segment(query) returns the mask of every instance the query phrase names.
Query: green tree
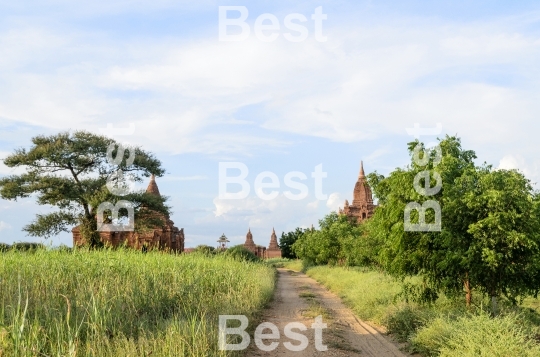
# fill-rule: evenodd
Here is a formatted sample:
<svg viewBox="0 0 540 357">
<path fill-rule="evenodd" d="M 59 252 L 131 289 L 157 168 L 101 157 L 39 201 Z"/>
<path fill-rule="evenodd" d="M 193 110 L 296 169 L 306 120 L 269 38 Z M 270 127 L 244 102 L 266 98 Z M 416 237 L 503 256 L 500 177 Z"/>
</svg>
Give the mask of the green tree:
<svg viewBox="0 0 540 357">
<path fill-rule="evenodd" d="M 63 231 L 67 233 L 72 225 L 80 225 L 82 236 L 90 247 L 96 247 L 101 245 L 97 224 L 97 209 L 101 203 L 108 202 L 114 205 L 120 200 L 129 201 L 133 206 L 135 214 L 135 231 L 143 231 L 154 226 L 164 224 L 160 214 L 169 214 L 169 209 L 165 204 L 165 198 L 141 192 L 133 192 L 120 196 L 110 192 L 107 183 L 118 189 L 126 188 L 128 176 L 136 183 L 153 174 L 160 177 L 164 172 L 159 161 L 151 154 L 138 147 L 132 147 L 124 151 L 118 143 L 112 139 L 83 131 L 77 131 L 72 133 L 66 132 L 55 135 L 33 137 L 30 149 L 16 149 L 14 153 L 4 159 L 4 164 L 9 167 L 23 167 L 26 172 L 20 175 L 13 175 L 0 179 L 0 198 L 14 200 L 36 194 L 37 204 L 55 206 L 58 210 L 49 214 L 37 215 L 36 220 L 23 228 L 30 236 L 51 237 Z M 113 219 L 111 210 L 105 210 L 103 219 L 103 223 L 111 223 Z M 120 209 L 119 218 L 124 219 L 129 215 L 126 209 Z M 133 156 L 133 160 L 128 159 L 128 154 Z M 126 175 L 121 175 L 119 169 Z"/>
<path fill-rule="evenodd" d="M 379 200 L 379 205 L 369 225 L 369 234 L 385 242 L 378 259 L 391 274 L 398 276 L 421 275 L 429 288 L 460 294 L 465 289 L 466 303 L 470 306 L 473 288 L 494 296 L 503 294 L 511 298 L 539 290 L 535 260 L 538 255 L 538 215 L 535 195 L 528 180 L 516 171 L 494 170 L 490 166 L 476 167 L 473 160 L 477 157 L 473 151 L 462 149 L 459 138 L 446 136 L 440 143 L 440 158 L 436 150 L 427 151 L 425 158 L 421 153 L 425 146 L 417 141 L 409 144 L 411 164 L 403 169 L 397 169 L 386 178 L 370 174 L 369 179 Z M 413 201 L 422 204 L 428 200 L 434 200 L 441 206 L 441 231 L 411 231 L 405 229 L 405 207 Z M 423 191 L 413 188 L 414 177 L 420 177 L 427 169 L 430 178 L 426 187 L 436 186 L 436 175 L 440 175 L 443 187 L 430 196 L 425 196 Z M 435 211 L 430 209 L 426 214 L 426 222 L 435 222 Z M 419 223 L 419 215 L 417 211 L 411 211 L 411 223 Z M 425 180 L 419 180 L 420 187 L 424 187 Z M 423 165 L 419 164 L 424 158 L 427 162 Z"/>
<path fill-rule="evenodd" d="M 296 228 L 295 230 L 287 233 L 283 232 L 280 238 L 279 244 L 282 254 L 282 258 L 296 259 L 297 257 L 292 248 L 293 244 L 303 235 L 306 230 L 301 228 Z"/>
<path fill-rule="evenodd" d="M 537 283 L 538 269 L 537 258 L 540 253 L 540 220 L 537 209 L 537 201 L 530 182 L 520 173 L 514 170 L 494 170 L 489 166 L 485 166 L 456 181 L 456 187 L 465 188 L 466 192 L 461 198 L 462 206 L 475 221 L 468 226 L 467 232 L 471 239 L 465 259 L 470 281 L 492 298 L 492 312 L 497 313 L 497 297 L 503 295 L 513 299 L 517 296 L 524 296 L 531 293 L 536 294 L 540 287 Z"/>
<path fill-rule="evenodd" d="M 314 264 L 365 265 L 372 261 L 372 256 L 377 249 L 366 234 L 363 224 L 358 225 L 353 223 L 345 216 L 332 212 L 319 221 L 320 230 L 306 230 L 293 245 L 293 250 L 298 257 Z"/>
</svg>

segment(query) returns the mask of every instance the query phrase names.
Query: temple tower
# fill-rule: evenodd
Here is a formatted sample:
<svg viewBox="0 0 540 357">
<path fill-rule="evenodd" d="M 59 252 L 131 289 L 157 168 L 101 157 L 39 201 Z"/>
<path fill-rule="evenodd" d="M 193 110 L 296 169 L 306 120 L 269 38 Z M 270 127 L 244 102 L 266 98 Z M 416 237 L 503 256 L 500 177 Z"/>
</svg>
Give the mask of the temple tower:
<svg viewBox="0 0 540 357">
<path fill-rule="evenodd" d="M 267 250 L 266 251 L 266 257 L 269 258 L 281 258 L 281 250 L 279 247 L 277 240 L 277 236 L 276 236 L 274 228 L 273 229 L 269 245 Z"/>
<path fill-rule="evenodd" d="M 244 247 L 249 250 L 255 254 L 256 254 L 257 248 L 256 244 L 254 243 L 253 236 L 250 230 L 250 228 L 248 228 L 248 232 L 246 235 L 246 240 L 244 244 Z"/>
<path fill-rule="evenodd" d="M 371 217 L 376 206 L 373 203 L 372 191 L 367 182 L 363 166 L 362 160 L 361 163 L 359 175 L 353 191 L 353 199 L 352 204 L 349 204 L 348 200 L 345 199 L 344 208 L 339 210 L 339 214 L 345 214 L 352 220 L 359 222 Z"/>
<path fill-rule="evenodd" d="M 155 180 L 155 177 L 152 173 L 149 184 L 146 190 L 146 192 L 157 196 L 161 196 L 159 190 L 159 189 Z"/>
</svg>

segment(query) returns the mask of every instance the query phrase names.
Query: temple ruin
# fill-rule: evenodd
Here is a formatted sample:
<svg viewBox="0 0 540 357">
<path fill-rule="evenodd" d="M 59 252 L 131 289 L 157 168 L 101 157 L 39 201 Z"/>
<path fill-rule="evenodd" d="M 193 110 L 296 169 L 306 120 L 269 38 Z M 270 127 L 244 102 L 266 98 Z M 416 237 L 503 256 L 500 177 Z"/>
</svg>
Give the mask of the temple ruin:
<svg viewBox="0 0 540 357">
<path fill-rule="evenodd" d="M 256 245 L 253 239 L 253 236 L 249 228 L 246 236 L 246 240 L 244 244 L 244 247 L 254 253 L 258 257 L 264 259 L 277 258 L 281 258 L 281 249 L 280 249 L 277 241 L 277 237 L 274 228 L 271 235 L 270 242 L 268 248 L 264 247 L 265 246 Z"/>
<path fill-rule="evenodd" d="M 179 253 L 184 251 L 184 230 L 174 226 L 174 222 L 167 216 L 161 217 L 165 224 L 163 227 L 157 227 L 149 232 L 143 233 L 128 231 L 109 232 L 109 231 L 100 232 L 101 241 L 107 246 L 117 247 L 124 245 L 131 248 L 141 250 L 153 249 L 166 250 Z M 81 246 L 85 244 L 80 232 L 80 225 L 72 229 L 73 241 L 73 246 Z M 150 194 L 161 196 L 154 175 L 152 175 L 148 186 L 146 192 Z"/>
<path fill-rule="evenodd" d="M 360 172 L 353 192 L 353 199 L 352 204 L 349 204 L 348 200 L 345 200 L 343 209 L 339 208 L 339 214 L 343 214 L 350 218 L 353 222 L 360 222 L 372 216 L 376 207 L 373 202 L 372 192 L 365 175 L 363 166 L 363 162 L 361 162 Z"/>
</svg>

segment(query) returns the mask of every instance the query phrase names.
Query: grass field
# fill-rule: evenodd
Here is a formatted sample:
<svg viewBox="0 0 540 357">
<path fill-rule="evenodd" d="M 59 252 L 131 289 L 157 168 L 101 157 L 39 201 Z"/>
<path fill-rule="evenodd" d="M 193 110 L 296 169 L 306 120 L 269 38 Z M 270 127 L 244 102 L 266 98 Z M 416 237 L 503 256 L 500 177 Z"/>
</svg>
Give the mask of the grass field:
<svg viewBox="0 0 540 357">
<path fill-rule="evenodd" d="M 274 288 L 274 269 L 263 264 L 236 261 L 226 257 L 206 257 L 198 254 L 178 256 L 155 252 L 144 254 L 132 250 L 104 251 L 81 251 L 68 252 L 39 250 L 33 253 L 13 252 L 0 253 L 0 357 L 46 356 L 233 356 L 218 350 L 218 314 L 241 314 L 253 317 L 270 299 Z"/>
<path fill-rule="evenodd" d="M 408 343 L 408 349 L 426 356 L 457 357 L 481 356 L 490 357 L 527 357 L 540 356 L 540 346 L 537 342 L 540 336 L 540 315 L 532 308 L 537 300 L 531 298 L 526 301 L 527 307 L 519 307 L 503 306 L 500 315 L 495 318 L 490 317 L 485 310 L 489 305 L 487 301 L 478 296 L 474 301 L 475 306 L 470 311 L 465 308 L 463 299 L 452 299 L 442 296 L 432 304 L 419 304 L 412 301 L 403 294 L 402 284 L 383 273 L 368 269 L 318 266 L 304 269 L 308 275 L 321 283 L 339 296 L 360 318 L 384 327 L 399 340 Z M 298 261 L 284 262 L 284 267 L 299 271 L 300 265 Z M 415 279 L 410 279 L 408 283 L 415 284 Z"/>
</svg>

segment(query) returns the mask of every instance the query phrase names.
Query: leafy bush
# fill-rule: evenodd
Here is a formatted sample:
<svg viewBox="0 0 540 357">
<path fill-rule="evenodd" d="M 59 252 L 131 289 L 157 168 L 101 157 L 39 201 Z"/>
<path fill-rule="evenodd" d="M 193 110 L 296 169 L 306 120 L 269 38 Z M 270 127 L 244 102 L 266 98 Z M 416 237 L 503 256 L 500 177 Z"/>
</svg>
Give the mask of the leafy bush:
<svg viewBox="0 0 540 357">
<path fill-rule="evenodd" d="M 357 224 L 353 223 L 345 216 L 332 212 L 319 221 L 320 230 L 306 230 L 293 245 L 293 250 L 298 257 L 311 264 L 321 264 L 356 266 L 364 266 L 377 264 L 377 257 L 380 243 L 367 234 L 364 224 Z"/>
<path fill-rule="evenodd" d="M 43 244 L 39 243 L 27 242 L 19 242 L 11 245 L 10 249 L 12 250 L 21 251 L 26 251 L 30 252 L 42 249 L 46 249 L 46 248 Z"/>
<path fill-rule="evenodd" d="M 456 319 L 452 319 L 445 317 L 436 318 L 427 325 L 419 330 L 412 340 L 412 345 L 416 351 L 428 356 L 452 357 L 456 356 L 465 357 L 481 356 L 490 357 L 531 357 L 540 355 L 540 346 L 534 340 L 535 336 L 532 327 L 525 324 L 522 316 L 515 314 L 510 314 L 493 318 L 484 313 L 477 315 L 466 315 Z"/>
<path fill-rule="evenodd" d="M 196 253 L 200 253 L 209 256 L 215 254 L 216 252 L 215 248 L 211 246 L 205 245 L 198 245 L 194 250 L 193 252 Z"/>
<path fill-rule="evenodd" d="M 438 356 L 442 347 L 447 343 L 456 327 L 455 322 L 446 317 L 439 317 L 434 319 L 418 330 L 416 334 L 411 339 L 411 346 L 412 350 L 426 356 Z"/>
<path fill-rule="evenodd" d="M 426 311 L 417 308 L 413 305 L 405 305 L 394 312 L 387 317 L 386 325 L 389 333 L 393 334 L 401 342 L 406 342 L 419 328 L 427 323 Z"/>
<path fill-rule="evenodd" d="M 225 255 L 228 256 L 232 257 L 236 260 L 240 261 L 255 262 L 260 261 L 260 258 L 259 258 L 252 252 L 246 248 L 242 245 L 238 245 L 228 249 L 225 251 Z"/>
</svg>

